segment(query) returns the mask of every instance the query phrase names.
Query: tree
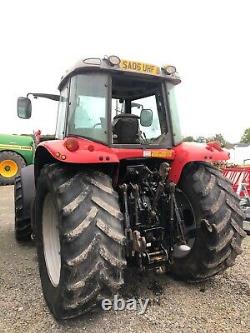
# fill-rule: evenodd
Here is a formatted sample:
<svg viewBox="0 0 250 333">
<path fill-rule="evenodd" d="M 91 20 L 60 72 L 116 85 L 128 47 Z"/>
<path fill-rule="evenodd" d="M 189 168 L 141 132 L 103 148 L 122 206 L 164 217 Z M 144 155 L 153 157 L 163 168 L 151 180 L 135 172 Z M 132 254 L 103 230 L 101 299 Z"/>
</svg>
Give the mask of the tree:
<svg viewBox="0 0 250 333">
<path fill-rule="evenodd" d="M 206 143 L 207 141 L 207 139 L 205 137 L 201 136 L 197 137 L 197 139 L 195 141 L 199 143 Z"/>
<path fill-rule="evenodd" d="M 244 133 L 241 138 L 240 142 L 243 143 L 250 143 L 250 128 L 247 128 L 244 132 Z"/>
<path fill-rule="evenodd" d="M 195 140 L 193 136 L 188 136 L 184 138 L 183 141 L 186 142 L 194 142 Z"/>
</svg>

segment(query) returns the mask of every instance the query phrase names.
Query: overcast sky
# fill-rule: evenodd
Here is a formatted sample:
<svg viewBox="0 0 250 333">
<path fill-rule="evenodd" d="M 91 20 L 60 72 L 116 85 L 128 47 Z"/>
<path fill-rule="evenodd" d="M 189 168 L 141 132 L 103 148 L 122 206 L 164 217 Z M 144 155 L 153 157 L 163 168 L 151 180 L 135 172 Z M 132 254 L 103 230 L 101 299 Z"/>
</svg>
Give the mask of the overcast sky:
<svg viewBox="0 0 250 333">
<path fill-rule="evenodd" d="M 33 102 L 33 115 L 31 120 L 19 120 L 16 115 L 16 98 L 30 92 L 42 92 L 57 93 L 57 88 L 61 75 L 78 60 L 87 56 L 100 56 L 114 54 L 121 57 L 160 65 L 165 64 L 172 64 L 176 66 L 182 78 L 182 84 L 176 87 L 183 135 L 208 136 L 221 132 L 231 143 L 239 140 L 245 128 L 250 127 L 250 103 L 249 99 L 250 81 L 250 50 L 249 46 L 250 34 L 250 2 L 241 0 L 233 1 L 201 1 L 185 0 L 165 1 L 152 0 L 136 1 L 111 1 L 45 0 L 21 1 L 7 0 L 0 3 L 0 79 L 1 107 L 0 132 L 13 133 L 27 133 L 39 128 L 45 133 L 53 133 L 55 128 L 56 103 L 49 105 L 41 100 Z"/>
</svg>

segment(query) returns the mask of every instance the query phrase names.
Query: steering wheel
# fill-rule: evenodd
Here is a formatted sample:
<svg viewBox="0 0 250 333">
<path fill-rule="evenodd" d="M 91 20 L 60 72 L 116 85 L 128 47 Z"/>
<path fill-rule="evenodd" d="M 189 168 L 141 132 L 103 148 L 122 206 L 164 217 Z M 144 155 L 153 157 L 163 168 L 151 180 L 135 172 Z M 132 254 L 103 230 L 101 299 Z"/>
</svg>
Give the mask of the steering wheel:
<svg viewBox="0 0 250 333">
<path fill-rule="evenodd" d="M 101 123 L 98 123 L 94 124 L 93 128 L 97 128 L 95 127 L 98 126 L 103 125 Z"/>
</svg>

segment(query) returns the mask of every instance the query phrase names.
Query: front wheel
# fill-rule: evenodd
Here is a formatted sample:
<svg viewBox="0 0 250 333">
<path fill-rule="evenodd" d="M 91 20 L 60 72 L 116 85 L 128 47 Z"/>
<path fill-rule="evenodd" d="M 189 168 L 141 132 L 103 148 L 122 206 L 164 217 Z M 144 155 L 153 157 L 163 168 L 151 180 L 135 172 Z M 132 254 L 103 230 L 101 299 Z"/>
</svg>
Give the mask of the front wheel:
<svg viewBox="0 0 250 333">
<path fill-rule="evenodd" d="M 123 228 L 123 216 L 119 209 L 118 196 L 113 189 L 110 177 L 97 171 L 77 172 L 53 164 L 44 167 L 38 180 L 35 203 L 35 222 L 39 268 L 44 296 L 49 308 L 57 319 L 71 318 L 82 314 L 94 306 L 103 296 L 112 294 L 123 285 L 123 269 L 126 264 L 124 253 L 124 244 L 125 238 Z"/>
<path fill-rule="evenodd" d="M 209 164 L 195 163 L 187 166 L 184 170 L 179 186 L 182 195 L 177 196 L 178 205 L 185 208 L 183 216 L 184 226 L 184 233 L 188 244 L 192 249 L 187 255 L 180 258 L 174 258 L 174 264 L 172 267 L 172 272 L 181 279 L 197 281 L 205 280 L 223 271 L 235 263 L 235 258 L 242 252 L 241 247 L 242 238 L 246 235 L 243 229 L 243 224 L 244 214 L 240 208 L 239 199 L 237 195 L 233 192 L 231 185 L 218 169 Z M 179 201 L 181 197 L 183 202 Z"/>
</svg>

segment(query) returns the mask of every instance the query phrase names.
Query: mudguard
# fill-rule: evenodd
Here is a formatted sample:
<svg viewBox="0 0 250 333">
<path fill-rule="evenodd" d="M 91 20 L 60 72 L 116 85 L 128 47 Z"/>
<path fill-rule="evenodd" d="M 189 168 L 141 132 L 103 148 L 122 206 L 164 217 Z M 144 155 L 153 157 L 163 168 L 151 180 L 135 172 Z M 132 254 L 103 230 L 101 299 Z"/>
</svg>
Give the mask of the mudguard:
<svg viewBox="0 0 250 333">
<path fill-rule="evenodd" d="M 119 161 L 117 157 L 110 148 L 102 144 L 90 141 L 91 140 L 75 138 L 79 145 L 79 149 L 75 152 L 71 152 L 65 147 L 65 143 L 67 139 L 66 137 L 64 140 L 59 140 L 45 141 L 39 144 L 36 154 L 36 156 L 42 147 L 46 149 L 54 159 L 60 161 L 60 162 L 71 163 L 75 164 L 78 163 L 118 163 Z"/>
<path fill-rule="evenodd" d="M 35 164 L 44 159 L 46 152 L 56 161 L 67 163 L 94 164 L 102 164 L 106 163 L 117 164 L 122 160 L 137 158 L 151 158 L 149 157 L 160 158 L 170 160 L 174 160 L 174 150 L 161 148 L 160 149 L 146 148 L 120 148 L 110 147 L 103 144 L 91 141 L 87 139 L 74 137 L 74 141 L 77 141 L 78 145 L 77 151 L 72 152 L 67 149 L 65 144 L 68 138 L 61 140 L 47 141 L 40 143 L 37 149 L 35 157 Z M 48 159 L 47 162 L 51 162 Z"/>
<path fill-rule="evenodd" d="M 78 164 L 76 163 L 94 164 L 113 163 L 118 165 L 120 161 L 125 159 L 157 157 L 171 161 L 171 168 L 169 174 L 169 180 L 177 184 L 180 178 L 182 171 L 186 164 L 196 161 L 201 161 L 209 162 L 227 160 L 229 159 L 229 152 L 222 149 L 218 143 L 214 142 L 205 144 L 193 143 L 182 143 L 171 149 L 159 149 L 149 148 L 145 149 L 141 148 L 134 149 L 114 148 L 82 138 L 74 138 L 78 143 L 78 147 L 77 151 L 72 152 L 67 149 L 65 145 L 67 138 L 63 140 L 55 140 L 42 142 L 38 147 L 36 153 L 35 160 L 36 168 L 35 166 L 36 176 L 40 173 L 37 169 L 47 162 L 52 162 L 48 159 L 48 155 L 44 160 L 43 152 L 47 152 L 50 158 L 60 162 Z"/>
<path fill-rule="evenodd" d="M 188 163 L 197 161 L 210 162 L 228 160 L 230 157 L 230 153 L 222 148 L 216 143 L 211 143 L 205 144 L 184 142 L 174 148 L 175 154 L 175 158 L 171 164 L 171 168 L 169 174 L 169 180 L 177 184 L 180 178 L 183 169 Z"/>
<path fill-rule="evenodd" d="M 31 217 L 31 207 L 35 197 L 35 186 L 34 169 L 34 165 L 29 165 L 29 166 L 22 168 L 20 173 L 22 188 L 23 209 L 23 214 L 22 218 L 25 219 L 30 219 Z"/>
</svg>

